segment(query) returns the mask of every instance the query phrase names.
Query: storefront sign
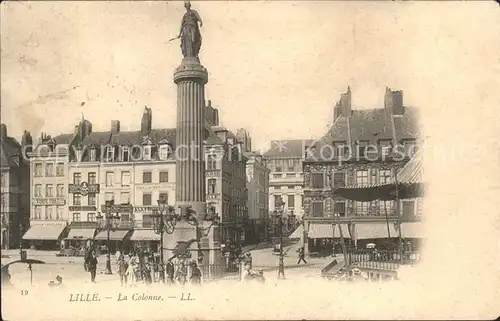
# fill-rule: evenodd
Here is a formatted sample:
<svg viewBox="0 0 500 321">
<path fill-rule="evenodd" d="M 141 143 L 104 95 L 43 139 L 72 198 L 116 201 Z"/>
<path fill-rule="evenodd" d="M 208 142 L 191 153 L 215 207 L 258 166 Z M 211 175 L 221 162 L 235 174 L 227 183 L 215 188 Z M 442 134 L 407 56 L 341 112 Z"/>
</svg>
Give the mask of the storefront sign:
<svg viewBox="0 0 500 321">
<path fill-rule="evenodd" d="M 98 209 L 94 206 L 69 206 L 69 211 L 95 211 Z"/>
<path fill-rule="evenodd" d="M 158 206 L 135 206 L 134 208 L 134 212 L 149 212 L 158 211 Z"/>
<path fill-rule="evenodd" d="M 133 207 L 132 205 L 128 204 L 115 204 L 117 205 L 112 205 L 111 208 L 105 205 L 101 205 L 101 211 L 105 213 L 110 210 L 113 213 L 132 213 L 134 208 Z"/>
<path fill-rule="evenodd" d="M 78 194 L 82 194 L 80 195 L 85 196 L 89 194 L 98 194 L 100 191 L 100 185 L 98 184 L 88 184 L 87 182 L 83 182 L 80 184 L 69 184 L 69 188 L 68 189 L 69 193 Z"/>
<path fill-rule="evenodd" d="M 33 201 L 33 205 L 39 206 L 40 205 L 56 205 L 61 206 L 66 204 L 66 200 L 63 198 L 34 198 Z"/>
<path fill-rule="evenodd" d="M 136 189 L 141 190 L 151 190 L 166 189 L 175 187 L 175 183 L 171 182 L 170 183 L 158 184 L 136 185 Z"/>
</svg>

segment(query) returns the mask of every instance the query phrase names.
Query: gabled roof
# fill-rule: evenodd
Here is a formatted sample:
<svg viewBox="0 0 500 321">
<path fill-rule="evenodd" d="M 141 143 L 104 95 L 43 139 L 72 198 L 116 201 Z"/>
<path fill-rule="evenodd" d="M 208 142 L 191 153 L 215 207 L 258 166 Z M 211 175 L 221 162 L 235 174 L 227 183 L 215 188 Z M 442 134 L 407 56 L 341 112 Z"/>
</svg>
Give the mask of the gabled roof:
<svg viewBox="0 0 500 321">
<path fill-rule="evenodd" d="M 56 144 L 70 144 L 73 139 L 75 135 L 73 134 L 61 134 L 54 137 L 53 138 Z"/>
<path fill-rule="evenodd" d="M 3 167 L 16 167 L 20 166 L 18 156 L 22 153 L 21 146 L 17 141 L 17 140 L 12 137 L 1 137 L 0 146 L 0 165 Z"/>
<path fill-rule="evenodd" d="M 282 158 L 298 157 L 302 158 L 306 147 L 313 143 L 315 140 L 307 139 L 299 139 L 295 140 L 271 140 L 271 148 L 263 154 L 264 158 L 277 158 L 284 157 Z"/>
</svg>

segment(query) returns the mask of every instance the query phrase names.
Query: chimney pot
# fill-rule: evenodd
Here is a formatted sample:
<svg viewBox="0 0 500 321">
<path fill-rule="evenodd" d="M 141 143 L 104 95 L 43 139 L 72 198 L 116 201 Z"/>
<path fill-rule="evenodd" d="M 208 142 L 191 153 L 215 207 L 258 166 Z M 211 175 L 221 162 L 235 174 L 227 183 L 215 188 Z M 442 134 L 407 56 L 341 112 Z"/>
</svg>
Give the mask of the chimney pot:
<svg viewBox="0 0 500 321">
<path fill-rule="evenodd" d="M 112 120 L 111 123 L 111 130 L 112 134 L 118 134 L 120 131 L 120 121 L 118 120 Z"/>
<path fill-rule="evenodd" d="M 3 124 L 3 122 L 0 126 L 0 136 L 3 137 L 7 137 L 7 128 L 6 124 Z"/>
</svg>

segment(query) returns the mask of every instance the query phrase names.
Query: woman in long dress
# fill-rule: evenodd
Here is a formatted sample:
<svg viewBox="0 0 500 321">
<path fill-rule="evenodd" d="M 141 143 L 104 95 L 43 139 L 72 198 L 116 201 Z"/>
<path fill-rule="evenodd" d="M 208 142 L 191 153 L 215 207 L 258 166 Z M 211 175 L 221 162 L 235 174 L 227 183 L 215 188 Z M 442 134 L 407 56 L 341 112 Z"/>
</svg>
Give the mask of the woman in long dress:
<svg viewBox="0 0 500 321">
<path fill-rule="evenodd" d="M 186 12 L 182 19 L 180 32 L 179 37 L 181 40 L 181 46 L 182 52 L 184 57 L 193 57 L 198 58 L 198 54 L 200 50 L 201 46 L 201 35 L 199 27 L 203 25 L 201 18 L 196 10 L 191 10 L 191 5 L 189 1 L 186 1 L 185 4 Z M 197 25 L 199 21 L 200 25 Z"/>
<path fill-rule="evenodd" d="M 126 274 L 127 276 L 127 280 L 130 281 L 130 285 L 135 287 L 137 279 L 136 276 L 136 272 L 138 268 L 138 262 L 137 258 L 135 254 L 133 254 L 130 259 L 127 270 Z"/>
</svg>

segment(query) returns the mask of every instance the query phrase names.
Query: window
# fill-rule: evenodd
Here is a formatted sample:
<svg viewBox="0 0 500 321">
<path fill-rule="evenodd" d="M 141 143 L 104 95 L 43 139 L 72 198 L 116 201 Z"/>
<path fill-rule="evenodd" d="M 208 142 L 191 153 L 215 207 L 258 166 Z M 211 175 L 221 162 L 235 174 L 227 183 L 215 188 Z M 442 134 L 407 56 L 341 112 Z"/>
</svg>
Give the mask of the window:
<svg viewBox="0 0 500 321">
<path fill-rule="evenodd" d="M 368 213 L 368 209 L 370 205 L 370 202 L 360 202 L 356 201 L 355 203 L 355 207 L 356 215 L 367 215 Z"/>
<path fill-rule="evenodd" d="M 35 184 L 35 197 L 43 197 L 42 190 L 42 186 L 41 184 L 37 184 L 36 186 Z"/>
<path fill-rule="evenodd" d="M 53 197 L 53 185 L 49 184 L 47 184 L 46 187 L 46 197 Z"/>
<path fill-rule="evenodd" d="M 334 212 L 335 214 L 339 214 L 339 216 L 344 217 L 346 213 L 346 206 L 345 202 L 336 202 L 334 206 Z"/>
<path fill-rule="evenodd" d="M 153 226 L 153 220 L 151 215 L 143 215 L 142 220 L 142 227 L 145 228 L 152 228 Z"/>
<path fill-rule="evenodd" d="M 280 205 L 282 201 L 282 197 L 279 195 L 275 195 L 274 198 L 274 206 L 275 210 L 276 210 L 280 209 Z"/>
<path fill-rule="evenodd" d="M 130 172 L 126 171 L 122 171 L 124 172 L 121 172 L 121 185 L 125 187 L 130 185 Z"/>
<path fill-rule="evenodd" d="M 94 213 L 88 213 L 87 216 L 87 221 L 92 222 L 96 222 L 96 214 Z"/>
<path fill-rule="evenodd" d="M 51 206 L 47 206 L 46 208 L 46 212 L 45 217 L 47 220 L 52 220 L 53 214 L 53 207 Z"/>
<path fill-rule="evenodd" d="M 64 176 L 64 163 L 57 163 L 56 166 L 56 176 L 60 176 L 58 177 Z"/>
<path fill-rule="evenodd" d="M 126 162 L 130 161 L 130 150 L 129 146 L 123 146 L 122 149 L 122 153 L 121 157 L 122 161 Z"/>
<path fill-rule="evenodd" d="M 167 145 L 163 145 L 159 147 L 159 156 L 160 160 L 164 160 L 168 159 L 169 155 L 169 146 Z"/>
<path fill-rule="evenodd" d="M 151 160 L 151 146 L 143 146 L 143 160 Z"/>
<path fill-rule="evenodd" d="M 143 183 L 151 183 L 152 181 L 152 174 L 149 170 L 148 172 L 143 172 Z"/>
<path fill-rule="evenodd" d="M 41 207 L 35 207 L 35 219 L 41 219 Z"/>
<path fill-rule="evenodd" d="M 123 204 L 129 204 L 130 202 L 130 193 L 128 192 L 121 192 L 120 197 L 120 203 Z"/>
<path fill-rule="evenodd" d="M 114 147 L 112 146 L 108 146 L 106 149 L 106 161 L 108 162 L 112 162 L 114 159 Z"/>
<path fill-rule="evenodd" d="M 288 208 L 294 208 L 295 206 L 295 195 L 288 195 L 288 202 L 287 204 Z"/>
<path fill-rule="evenodd" d="M 344 157 L 348 156 L 349 152 L 349 147 L 344 143 L 334 143 L 335 147 L 335 155 L 338 157 Z"/>
<path fill-rule="evenodd" d="M 94 172 L 89 172 L 88 175 L 88 184 L 96 184 L 96 173 Z"/>
<path fill-rule="evenodd" d="M 59 197 L 63 197 L 64 195 L 64 185 L 62 184 L 58 184 L 57 187 L 56 196 Z"/>
<path fill-rule="evenodd" d="M 394 215 L 394 206 L 393 201 L 384 201 L 380 200 L 379 203 L 379 215 Z"/>
<path fill-rule="evenodd" d="M 73 205 L 80 206 L 81 206 L 81 195 L 79 194 L 73 194 Z"/>
<path fill-rule="evenodd" d="M 334 175 L 334 187 L 337 188 L 341 187 L 345 187 L 345 173 L 341 172 L 335 172 Z"/>
<path fill-rule="evenodd" d="M 402 207 L 403 211 L 402 212 L 403 216 L 407 217 L 411 217 L 415 215 L 415 202 L 413 201 L 403 201 L 402 203 Z"/>
<path fill-rule="evenodd" d="M 211 170 L 213 169 L 217 169 L 216 158 L 215 160 L 215 155 L 207 155 L 207 169 Z"/>
<path fill-rule="evenodd" d="M 278 172 L 282 172 L 282 166 L 280 165 L 276 165 L 275 167 L 275 171 Z"/>
<path fill-rule="evenodd" d="M 312 183 L 312 188 L 323 188 L 324 186 L 324 177 L 323 173 L 312 173 L 311 177 Z"/>
<path fill-rule="evenodd" d="M 208 194 L 215 194 L 216 192 L 216 179 L 209 179 L 208 182 Z"/>
<path fill-rule="evenodd" d="M 0 179 L 1 183 L 1 187 L 6 187 L 6 173 L 1 173 Z"/>
<path fill-rule="evenodd" d="M 159 199 L 161 200 L 165 200 L 167 205 L 168 203 L 168 193 L 164 192 L 161 192 L 159 195 Z"/>
<path fill-rule="evenodd" d="M 313 216 L 319 217 L 317 216 L 323 216 L 323 202 L 319 201 L 321 202 L 313 202 L 312 211 Z"/>
<path fill-rule="evenodd" d="M 42 173 L 42 164 L 40 163 L 36 163 L 35 166 L 35 176 L 40 176 L 44 175 Z"/>
<path fill-rule="evenodd" d="M 301 195 L 301 206 L 303 209 L 304 205 L 304 195 Z"/>
<path fill-rule="evenodd" d="M 63 207 L 58 206 L 57 208 L 56 206 L 56 220 L 61 220 L 63 217 Z"/>
<path fill-rule="evenodd" d="M 288 162 L 288 171 L 294 171 L 295 169 L 295 160 L 293 159 L 289 159 Z"/>
<path fill-rule="evenodd" d="M 88 197 L 88 205 L 91 206 L 95 206 L 96 204 L 96 195 L 94 194 L 89 194 Z"/>
<path fill-rule="evenodd" d="M 114 199 L 114 193 L 112 192 L 106 192 L 105 195 L 105 200 L 108 201 L 113 201 Z"/>
<path fill-rule="evenodd" d="M 282 177 L 282 174 L 273 174 L 273 178 L 278 179 Z"/>
<path fill-rule="evenodd" d="M 73 184 L 78 185 L 81 183 L 81 173 L 74 173 L 73 176 Z"/>
<path fill-rule="evenodd" d="M 50 163 L 47 163 L 46 166 L 46 176 L 54 176 L 54 164 Z"/>
<path fill-rule="evenodd" d="M 90 161 L 96 161 L 96 150 L 97 149 L 94 148 L 90 149 Z"/>
<path fill-rule="evenodd" d="M 80 213 L 73 213 L 73 221 L 76 222 L 80 222 L 81 217 Z"/>
<path fill-rule="evenodd" d="M 159 182 L 161 183 L 168 182 L 168 171 L 164 171 L 159 173 Z"/>
<path fill-rule="evenodd" d="M 390 169 L 388 170 L 380 170 L 379 173 L 379 183 L 381 184 L 385 184 L 390 183 L 391 179 L 391 171 Z"/>
<path fill-rule="evenodd" d="M 152 204 L 152 197 L 151 193 L 143 193 L 143 200 L 142 205 L 147 206 L 151 206 Z"/>
<path fill-rule="evenodd" d="M 382 156 L 388 156 L 390 153 L 392 149 L 392 145 L 390 140 L 381 140 L 379 144 L 380 144 L 380 147 Z"/>
<path fill-rule="evenodd" d="M 356 173 L 356 184 L 362 186 L 368 185 L 368 181 L 369 179 L 368 174 L 368 170 L 358 170 Z"/>
<path fill-rule="evenodd" d="M 366 150 L 368 143 L 369 142 L 363 141 L 359 141 L 357 145 L 358 151 L 358 156 L 361 157 L 365 157 L 366 155 Z"/>
<path fill-rule="evenodd" d="M 114 174 L 113 172 L 106 172 L 106 179 L 105 183 L 106 187 L 111 187 L 113 186 Z"/>
</svg>

